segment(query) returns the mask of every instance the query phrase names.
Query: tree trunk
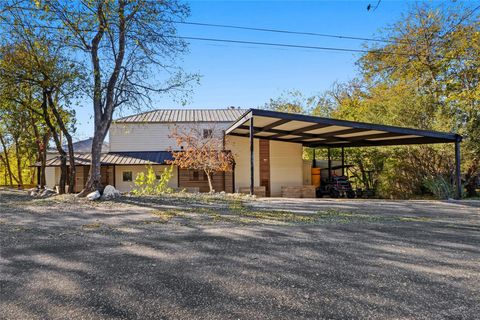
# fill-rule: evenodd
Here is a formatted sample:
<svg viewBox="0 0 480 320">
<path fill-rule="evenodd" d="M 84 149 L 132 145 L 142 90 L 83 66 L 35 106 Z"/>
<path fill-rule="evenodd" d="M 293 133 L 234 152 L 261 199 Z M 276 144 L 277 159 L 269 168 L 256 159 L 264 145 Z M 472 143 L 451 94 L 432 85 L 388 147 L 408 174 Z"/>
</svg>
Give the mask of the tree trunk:
<svg viewBox="0 0 480 320">
<path fill-rule="evenodd" d="M 91 159 L 91 163 L 88 180 L 87 181 L 85 187 L 79 194 L 80 197 L 85 196 L 89 193 L 102 188 L 101 179 L 101 155 L 102 147 L 105 135 L 101 135 L 102 132 L 96 129 L 95 132 L 92 143 Z"/>
<path fill-rule="evenodd" d="M 28 108 L 30 116 L 30 120 L 33 131 L 35 136 L 35 140 L 37 147 L 37 161 L 41 163 L 38 172 L 39 177 L 38 178 L 38 183 L 40 188 L 43 189 L 46 184 L 45 172 L 46 162 L 46 155 L 49 136 L 48 132 L 43 134 L 41 137 L 39 130 L 35 121 L 35 113 L 32 108 Z"/>
<path fill-rule="evenodd" d="M 70 193 L 74 193 L 76 172 L 75 161 L 72 138 L 66 127 L 64 122 L 54 103 L 52 96 L 52 91 L 47 92 L 48 103 L 56 119 L 56 121 L 67 141 L 69 162 L 68 191 Z"/>
<path fill-rule="evenodd" d="M 208 172 L 205 171 L 205 172 L 207 176 L 208 183 L 209 185 L 210 193 L 214 193 L 216 191 L 213 188 L 212 177 L 212 173 Z"/>
<path fill-rule="evenodd" d="M 54 127 L 51 121 L 48 112 L 47 90 L 44 90 L 43 95 L 43 100 L 41 106 L 43 113 L 44 119 L 54 139 L 55 144 L 57 149 L 60 154 L 61 165 L 60 167 L 61 171 L 61 175 L 59 185 L 59 194 L 65 194 L 65 187 L 67 171 L 66 158 L 66 153 L 63 149 L 59 136 Z"/>
<path fill-rule="evenodd" d="M 125 55 L 126 39 L 126 32 L 125 1 L 119 1 L 118 14 L 119 19 L 118 24 L 118 53 L 115 58 L 114 66 L 105 88 L 102 82 L 102 70 L 100 66 L 100 60 L 98 56 L 98 51 L 107 26 L 107 21 L 105 21 L 104 8 L 102 4 L 97 7 L 97 16 L 100 21 L 99 27 L 91 43 L 91 55 L 94 79 L 93 91 L 94 131 L 94 135 L 92 145 L 91 164 L 89 176 L 85 188 L 80 192 L 79 196 L 85 196 L 90 192 L 101 189 L 101 175 L 100 171 L 101 165 L 101 154 L 103 142 L 112 121 L 114 111 L 117 106 L 117 102 L 116 90 L 122 90 L 117 88 L 117 84 Z M 105 89 L 105 95 L 104 100 L 101 96 Z"/>
<path fill-rule="evenodd" d="M 18 137 L 14 137 L 15 150 L 15 154 L 17 165 L 18 185 L 18 187 L 19 189 L 23 187 L 22 167 L 22 162 L 20 152 L 20 147 L 18 141 Z"/>
<path fill-rule="evenodd" d="M 0 135 L 0 142 L 2 145 L 2 146 L 4 153 L 4 161 L 6 169 L 8 173 L 9 178 L 10 186 L 13 187 L 13 182 L 11 168 L 9 160 L 8 150 L 6 146 L 5 140 L 4 140 L 2 135 Z"/>
</svg>

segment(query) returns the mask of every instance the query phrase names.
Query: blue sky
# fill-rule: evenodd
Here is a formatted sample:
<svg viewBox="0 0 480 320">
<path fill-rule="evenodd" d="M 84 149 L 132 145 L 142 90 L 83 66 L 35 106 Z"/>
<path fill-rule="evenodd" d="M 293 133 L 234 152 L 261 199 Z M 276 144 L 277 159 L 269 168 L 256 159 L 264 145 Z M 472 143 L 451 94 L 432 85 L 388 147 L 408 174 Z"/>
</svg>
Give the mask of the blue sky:
<svg viewBox="0 0 480 320">
<path fill-rule="evenodd" d="M 190 45 L 190 53 L 184 57 L 181 63 L 186 72 L 198 73 L 202 75 L 200 84 L 195 87 L 187 106 L 182 106 L 169 97 L 155 99 L 153 108 L 224 108 L 230 106 L 238 106 L 244 108 L 261 106 L 271 98 L 277 97 L 287 90 L 298 90 L 307 95 L 320 93 L 330 88 L 335 81 L 346 81 L 354 77 L 356 73 L 355 62 L 360 55 L 353 53 L 287 48 L 269 48 L 256 45 L 205 43 L 191 40 Z M 366 11 L 368 3 L 376 4 L 377 0 L 368 1 L 190 1 L 191 15 L 188 21 L 218 24 L 238 25 L 243 26 L 366 37 L 379 37 L 381 29 L 397 21 L 413 2 L 383 0 L 375 11 Z M 361 49 L 364 42 L 318 37 L 267 33 L 261 32 L 183 25 L 179 25 L 179 34 L 183 36 L 205 37 L 263 42 L 275 42 L 305 45 Z M 91 101 L 86 101 L 85 106 L 77 109 L 78 126 L 76 138 L 81 139 L 92 136 L 93 128 Z"/>
</svg>

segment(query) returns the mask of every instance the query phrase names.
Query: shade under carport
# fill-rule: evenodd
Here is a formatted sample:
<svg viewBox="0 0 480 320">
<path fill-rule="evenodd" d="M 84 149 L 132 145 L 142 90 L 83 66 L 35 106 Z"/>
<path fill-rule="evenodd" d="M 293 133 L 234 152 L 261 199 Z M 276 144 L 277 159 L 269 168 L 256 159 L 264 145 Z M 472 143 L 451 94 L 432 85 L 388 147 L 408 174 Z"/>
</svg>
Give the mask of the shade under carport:
<svg viewBox="0 0 480 320">
<path fill-rule="evenodd" d="M 250 109 L 226 130 L 226 135 L 249 137 L 250 141 L 251 168 L 250 190 L 253 195 L 253 138 L 299 143 L 306 147 L 324 147 L 333 148 L 400 145 L 446 143 L 455 143 L 457 197 L 461 197 L 460 164 L 460 144 L 462 137 L 457 134 L 384 125 L 327 118 L 307 115 L 288 113 L 257 109 Z"/>
</svg>

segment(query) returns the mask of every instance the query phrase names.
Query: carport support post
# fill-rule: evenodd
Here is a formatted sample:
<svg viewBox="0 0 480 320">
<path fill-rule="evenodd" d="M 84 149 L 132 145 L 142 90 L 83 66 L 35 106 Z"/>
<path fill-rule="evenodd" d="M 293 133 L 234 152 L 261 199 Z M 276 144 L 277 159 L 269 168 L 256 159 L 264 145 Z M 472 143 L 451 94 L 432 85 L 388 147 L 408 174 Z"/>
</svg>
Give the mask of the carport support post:
<svg viewBox="0 0 480 320">
<path fill-rule="evenodd" d="M 345 160 L 344 147 L 341 147 L 341 160 L 342 170 L 341 168 L 342 172 L 342 176 L 345 176 L 345 170 L 344 166 L 345 164 Z"/>
<path fill-rule="evenodd" d="M 250 152 L 250 195 L 254 195 L 254 132 L 253 117 L 250 118 L 249 132 Z"/>
<path fill-rule="evenodd" d="M 331 150 L 329 146 L 328 148 L 328 180 L 330 183 L 331 179 Z"/>
<path fill-rule="evenodd" d="M 456 199 L 461 199 L 462 195 L 461 174 L 460 164 L 461 160 L 460 149 L 460 141 L 458 138 L 455 143 L 455 168 L 456 188 Z"/>
</svg>

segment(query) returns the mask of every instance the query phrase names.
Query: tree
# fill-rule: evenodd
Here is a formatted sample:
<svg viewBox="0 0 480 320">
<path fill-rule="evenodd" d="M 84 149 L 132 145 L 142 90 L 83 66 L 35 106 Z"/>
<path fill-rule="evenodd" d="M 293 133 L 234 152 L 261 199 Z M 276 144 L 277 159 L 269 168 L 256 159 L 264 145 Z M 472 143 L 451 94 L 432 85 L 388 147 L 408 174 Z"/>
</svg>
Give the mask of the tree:
<svg viewBox="0 0 480 320">
<path fill-rule="evenodd" d="M 35 171 L 30 166 L 40 152 L 36 143 L 35 133 L 41 134 L 42 130 L 38 117 L 32 117 L 28 109 L 15 102 L 5 98 L 5 90 L 8 89 L 15 92 L 16 88 L 6 87 L 0 86 L 0 144 L 2 151 L 0 156 L 0 160 L 3 164 L 6 175 L 3 183 L 13 186 L 14 182 L 21 187 L 25 184 L 33 184 L 35 181 Z"/>
<path fill-rule="evenodd" d="M 479 174 L 480 134 L 480 30 L 480 20 L 478 15 L 474 15 L 472 10 L 460 7 L 450 8 L 433 8 L 427 5 L 418 5 L 411 8 L 408 14 L 384 32 L 394 41 L 386 45 L 372 47 L 370 52 L 362 56 L 358 62 L 360 73 L 359 78 L 349 83 L 337 86 L 332 94 L 335 98 L 338 106 L 332 116 L 345 119 L 414 127 L 422 129 L 455 132 L 463 136 L 462 151 L 463 157 L 462 168 L 466 175 L 469 195 L 475 195 L 474 177 Z M 386 195 L 398 194 L 408 195 L 425 192 L 423 180 L 439 174 L 448 180 L 453 176 L 453 147 L 442 145 L 431 146 L 381 148 L 388 160 L 385 164 L 382 180 L 382 184 Z M 389 52 L 384 55 L 378 52 Z"/>
<path fill-rule="evenodd" d="M 101 0 L 74 2 L 63 0 L 36 0 L 34 6 L 30 5 L 29 10 L 41 12 L 37 18 L 43 28 L 48 28 L 51 35 L 57 43 L 61 43 L 68 47 L 76 65 L 83 70 L 88 70 L 90 76 L 84 86 L 85 92 L 92 98 L 94 127 L 90 173 L 85 188 L 80 195 L 84 195 L 93 190 L 101 188 L 100 165 L 101 147 L 108 131 L 115 111 L 123 107 L 141 108 L 150 102 L 153 94 L 182 93 L 186 85 L 199 77 L 184 74 L 175 64 L 176 57 L 186 51 L 186 43 L 176 35 L 174 20 L 183 20 L 189 13 L 188 7 L 176 0 L 157 1 L 145 0 Z M 17 2 L 12 0 L 11 6 L 18 7 Z"/>
<path fill-rule="evenodd" d="M 192 127 L 179 129 L 177 126 L 172 131 L 170 137 L 176 140 L 177 145 L 182 149 L 179 151 L 172 151 L 174 160 L 169 161 L 168 163 L 179 167 L 185 169 L 201 170 L 207 176 L 210 192 L 214 192 L 212 181 L 213 173 L 224 171 L 232 171 L 234 163 L 234 158 L 231 152 L 224 150 L 224 132 L 213 127 L 206 128 L 198 126 L 190 126 Z"/>
<path fill-rule="evenodd" d="M 279 97 L 270 100 L 261 107 L 268 110 L 283 112 L 302 114 L 310 114 L 318 116 L 328 117 L 332 111 L 334 106 L 329 96 L 325 93 L 316 95 L 306 96 L 297 90 L 291 90 L 283 92 Z"/>
<path fill-rule="evenodd" d="M 74 117 L 73 113 L 65 107 L 75 90 L 79 73 L 72 67 L 62 55 L 60 50 L 51 49 L 51 42 L 45 38 L 36 38 L 30 33 L 23 23 L 21 31 L 16 27 L 11 29 L 14 42 L 1 48 L 0 75 L 0 82 L 2 86 L 2 97 L 7 100 L 19 110 L 23 110 L 23 114 L 28 113 L 23 122 L 33 125 L 33 135 L 37 140 L 38 157 L 42 164 L 42 181 L 44 181 L 44 167 L 48 138 L 52 136 L 61 159 L 61 176 L 59 186 L 59 192 L 64 194 L 67 177 L 67 171 L 69 172 L 68 183 L 70 193 L 74 192 L 75 178 L 75 159 L 73 151 L 73 142 L 70 132 L 73 131 Z M 43 124 L 48 128 L 41 139 L 34 119 L 41 117 Z M 61 139 L 61 134 L 67 139 L 69 170 L 67 170 L 67 153 L 64 149 Z M 11 120 L 15 125 L 20 119 L 11 118 Z M 59 106 L 62 101 L 64 106 Z"/>
</svg>

